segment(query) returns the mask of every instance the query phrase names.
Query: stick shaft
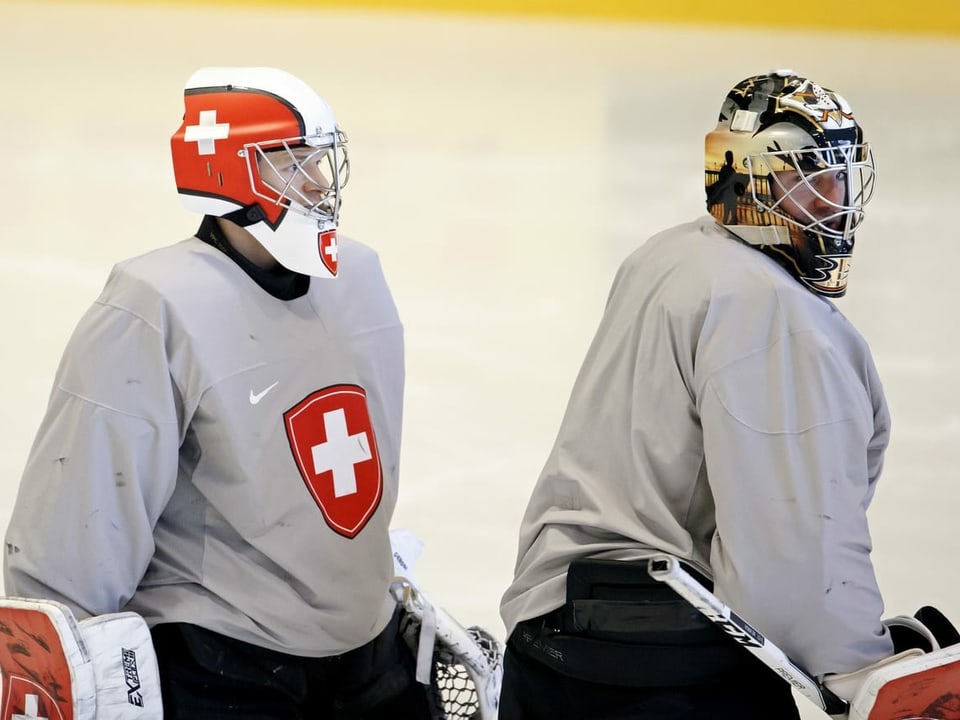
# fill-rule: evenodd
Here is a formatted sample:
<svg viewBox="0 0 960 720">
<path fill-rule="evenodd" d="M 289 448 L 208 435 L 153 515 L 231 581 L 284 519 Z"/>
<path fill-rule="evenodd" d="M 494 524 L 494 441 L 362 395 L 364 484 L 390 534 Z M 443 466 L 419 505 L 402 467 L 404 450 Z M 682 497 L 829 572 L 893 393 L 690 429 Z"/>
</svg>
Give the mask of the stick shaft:
<svg viewBox="0 0 960 720">
<path fill-rule="evenodd" d="M 783 651 L 740 617 L 682 568 L 677 558 L 669 555 L 659 555 L 650 559 L 648 571 L 653 578 L 667 584 L 696 609 L 730 636 L 822 710 L 830 714 L 843 714 L 846 710 L 846 703 L 820 684 L 812 677 L 789 659 Z"/>
</svg>

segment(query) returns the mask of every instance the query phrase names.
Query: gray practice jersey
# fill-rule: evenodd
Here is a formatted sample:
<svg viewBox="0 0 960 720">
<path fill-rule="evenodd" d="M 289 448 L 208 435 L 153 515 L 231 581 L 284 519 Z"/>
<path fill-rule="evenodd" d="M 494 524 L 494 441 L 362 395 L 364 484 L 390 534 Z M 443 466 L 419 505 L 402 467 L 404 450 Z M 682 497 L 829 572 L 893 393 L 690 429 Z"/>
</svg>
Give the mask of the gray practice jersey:
<svg viewBox="0 0 960 720">
<path fill-rule="evenodd" d="M 384 628 L 394 605 L 387 597 L 392 568 L 388 529 L 396 498 L 404 373 L 402 327 L 374 251 L 341 237 L 338 279 L 312 281 L 305 296 L 285 301 L 268 294 L 229 257 L 195 237 L 116 265 L 99 298 L 79 322 L 61 361 L 45 418 L 32 447 L 6 539 L 5 580 L 7 594 L 59 599 L 82 617 L 124 610 L 140 612 L 150 624 L 187 621 L 271 649 L 307 656 L 338 654 L 368 642 Z"/>
<path fill-rule="evenodd" d="M 883 608 L 870 557 L 871 543 L 865 514 L 879 476 L 889 433 L 889 415 L 868 345 L 832 303 L 808 291 L 770 258 L 741 243 L 707 217 L 654 236 L 624 262 L 614 281 L 602 321 L 575 384 L 556 442 L 536 485 L 522 523 L 515 580 L 504 596 L 501 612 L 509 633 L 519 621 L 541 615 L 564 604 L 566 570 L 571 560 L 586 556 L 634 560 L 662 550 L 684 558 L 714 579 L 716 594 L 814 674 L 850 671 L 892 654 L 892 644 L 881 623 Z"/>
</svg>

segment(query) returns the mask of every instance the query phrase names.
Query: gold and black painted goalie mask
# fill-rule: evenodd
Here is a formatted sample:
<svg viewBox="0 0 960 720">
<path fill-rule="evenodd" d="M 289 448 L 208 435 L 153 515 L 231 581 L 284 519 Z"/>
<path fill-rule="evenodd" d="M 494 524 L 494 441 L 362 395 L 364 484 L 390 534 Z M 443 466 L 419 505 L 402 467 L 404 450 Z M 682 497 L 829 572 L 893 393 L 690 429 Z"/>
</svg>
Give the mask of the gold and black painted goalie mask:
<svg viewBox="0 0 960 720">
<path fill-rule="evenodd" d="M 856 232 L 864 217 L 864 207 L 874 193 L 875 169 L 872 152 L 845 98 L 789 71 L 776 71 L 743 80 L 726 95 L 716 128 L 705 137 L 705 181 L 708 211 L 731 233 L 776 259 L 801 283 L 822 296 L 839 297 L 845 294 Z"/>
</svg>

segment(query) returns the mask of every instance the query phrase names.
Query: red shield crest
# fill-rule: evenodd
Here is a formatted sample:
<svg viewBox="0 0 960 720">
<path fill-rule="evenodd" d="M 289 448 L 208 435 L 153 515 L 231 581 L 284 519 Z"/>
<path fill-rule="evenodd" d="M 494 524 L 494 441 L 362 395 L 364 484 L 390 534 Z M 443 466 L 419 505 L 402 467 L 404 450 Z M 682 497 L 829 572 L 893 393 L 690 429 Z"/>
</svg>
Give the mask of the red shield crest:
<svg viewBox="0 0 960 720">
<path fill-rule="evenodd" d="M 330 231 L 322 232 L 318 234 L 318 248 L 322 262 L 332 276 L 336 276 L 338 271 L 338 248 L 337 233 L 335 229 Z"/>
<path fill-rule="evenodd" d="M 284 413 L 285 428 L 294 459 L 304 481 L 330 528 L 342 536 L 353 538 L 361 531 L 378 506 L 382 495 L 382 472 L 375 438 L 363 388 L 353 385 L 338 385 L 314 392 Z"/>
</svg>

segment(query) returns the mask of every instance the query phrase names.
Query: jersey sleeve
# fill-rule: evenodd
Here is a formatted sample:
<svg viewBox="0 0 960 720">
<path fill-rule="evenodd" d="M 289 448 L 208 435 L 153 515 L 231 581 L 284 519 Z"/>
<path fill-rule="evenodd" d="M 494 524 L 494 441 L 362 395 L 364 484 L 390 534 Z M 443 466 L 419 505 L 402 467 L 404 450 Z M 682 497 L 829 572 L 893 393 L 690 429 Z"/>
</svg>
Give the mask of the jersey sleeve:
<svg viewBox="0 0 960 720">
<path fill-rule="evenodd" d="M 872 549 L 866 514 L 882 464 L 889 422 L 876 379 L 855 359 L 845 357 L 842 348 L 811 330 L 784 335 L 769 345 L 712 373 L 699 402 L 709 483 L 716 507 L 716 532 L 710 549 L 717 595 L 813 674 L 855 670 L 892 653 L 892 644 L 881 624 L 883 605 L 870 556 Z"/>
<path fill-rule="evenodd" d="M 156 320 L 100 300 L 83 316 L 64 352 L 44 417 L 29 455 L 7 532 L 4 570 L 5 594 L 58 600 L 68 605 L 79 618 L 119 611 L 133 595 L 154 551 L 152 530 L 173 489 L 177 476 L 180 435 L 177 417 L 178 395 L 169 370 L 163 332 Z"/>
</svg>

